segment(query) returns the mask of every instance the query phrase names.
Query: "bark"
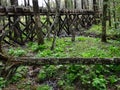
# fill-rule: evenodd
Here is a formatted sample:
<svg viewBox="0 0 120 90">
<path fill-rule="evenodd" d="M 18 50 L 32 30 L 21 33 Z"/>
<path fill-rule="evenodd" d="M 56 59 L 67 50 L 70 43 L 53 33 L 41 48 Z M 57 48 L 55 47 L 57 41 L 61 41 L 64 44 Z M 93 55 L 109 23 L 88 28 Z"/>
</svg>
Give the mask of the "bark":
<svg viewBox="0 0 120 90">
<path fill-rule="evenodd" d="M 108 0 L 104 0 L 103 5 L 103 11 L 102 24 L 102 34 L 101 41 L 103 42 L 107 42 L 106 35 L 106 24 L 107 12 L 107 4 Z"/>
<path fill-rule="evenodd" d="M 65 8 L 67 8 L 68 7 L 67 2 L 67 0 L 64 0 L 65 4 Z"/>
<path fill-rule="evenodd" d="M 37 34 L 38 45 L 43 44 L 44 44 L 44 39 L 41 26 L 40 17 L 40 13 L 38 4 L 38 0 L 32 0 L 33 4 L 34 15 L 35 21 L 36 32 Z"/>
<path fill-rule="evenodd" d="M 1 24 L 0 25 L 0 53 L 2 53 L 2 28 L 3 28 Z"/>
<path fill-rule="evenodd" d="M 47 2 L 44 0 L 46 4 L 48 10 L 47 15 L 47 19 L 46 17 L 47 21 L 47 35 L 46 36 L 49 41 L 50 39 L 50 31 L 51 33 L 50 28 L 50 10 L 51 12 L 50 4 L 50 0 L 47 1 Z"/>
<path fill-rule="evenodd" d="M 71 33 L 72 34 L 71 41 L 74 42 L 75 42 L 75 30 L 76 29 L 72 28 Z"/>
<path fill-rule="evenodd" d="M 96 4 L 97 6 L 97 4 L 96 0 L 93 0 L 93 10 L 96 11 L 97 9 Z"/>
<path fill-rule="evenodd" d="M 21 36 L 21 33 L 19 32 L 20 26 L 18 22 L 14 25 L 13 29 L 14 31 L 14 38 L 17 39 Z M 10 0 L 11 5 L 16 6 L 18 6 L 18 0 Z M 18 18 L 18 16 L 14 15 L 13 18 L 13 20 L 15 23 Z M 21 40 L 22 42 L 22 39 Z"/>
<path fill-rule="evenodd" d="M 79 64 L 86 65 L 90 64 L 88 65 L 93 64 L 91 65 L 96 64 L 107 64 L 105 65 L 109 64 L 107 65 L 114 64 L 118 64 L 119 66 L 120 62 L 120 58 L 34 58 L 30 57 L 32 58 L 24 57 L 20 57 L 22 58 L 17 58 L 11 61 L 15 63 L 16 62 L 23 65 L 29 65 L 27 66 L 31 65 L 29 66 L 33 65 L 31 66 L 36 65 L 36 66 L 45 65 L 59 65 L 63 64 L 61 65 L 66 64 Z"/>
<path fill-rule="evenodd" d="M 54 50 L 55 46 L 56 39 L 57 33 L 57 32 L 59 29 L 59 21 L 60 11 L 59 13 L 60 5 L 60 0 L 56 0 L 56 13 L 54 22 L 51 27 L 50 30 L 50 32 L 53 26 L 57 28 L 54 29 L 54 35 L 52 44 L 51 49 L 52 50 Z"/>
<path fill-rule="evenodd" d="M 0 62 L 2 62 L 2 66 L 1 64 L 2 68 L 0 71 L 0 76 L 8 80 L 12 78 L 12 77 L 16 72 L 17 68 L 21 65 L 20 64 L 19 62 L 12 62 L 15 60 L 15 58 L 9 57 L 6 55 L 2 53 L 0 53 Z M 13 60 L 13 61 L 12 61 L 12 60 Z"/>
<path fill-rule="evenodd" d="M 77 8 L 77 4 L 76 0 L 74 0 L 74 8 L 76 9 Z"/>
<path fill-rule="evenodd" d="M 27 6 L 27 4 L 26 0 L 24 0 L 24 5 Z"/>
<path fill-rule="evenodd" d="M 114 8 L 113 12 L 114 24 L 115 22 L 114 26 L 116 30 L 117 29 L 117 25 L 116 21 L 117 23 L 116 16 L 116 4 L 115 0 L 113 0 L 113 10 Z"/>
<path fill-rule="evenodd" d="M 1 2 L 1 0 L 0 1 L 0 5 L 2 5 Z"/>
<path fill-rule="evenodd" d="M 73 9 L 73 1 L 71 0 L 65 0 L 65 8 L 69 9 Z"/>
<path fill-rule="evenodd" d="M 8 57 L 5 55 L 1 53 L 0 54 L 0 61 L 4 62 L 4 64 L 7 60 L 8 62 Z"/>
<path fill-rule="evenodd" d="M 12 5 L 16 5 L 14 6 L 18 5 L 18 0 L 10 0 L 11 4 Z"/>
<path fill-rule="evenodd" d="M 109 3 L 109 7 L 108 11 L 109 21 L 109 25 L 111 28 L 111 11 L 110 4 L 110 0 Z"/>
<path fill-rule="evenodd" d="M 22 65 L 23 67 L 23 65 L 26 66 L 37 66 L 52 65 L 64 65 L 75 64 L 90 65 L 99 64 L 104 65 L 102 64 L 107 65 L 112 65 L 114 64 L 119 65 L 120 63 L 120 58 L 41 58 L 25 57 L 18 57 L 10 58 L 12 57 L 7 57 L 4 55 L 0 53 L 0 61 L 1 61 L 6 65 L 4 65 L 5 67 L 0 71 L 0 75 L 5 78 L 7 79 L 11 79 L 12 77 L 15 73 L 18 67 Z"/>
</svg>

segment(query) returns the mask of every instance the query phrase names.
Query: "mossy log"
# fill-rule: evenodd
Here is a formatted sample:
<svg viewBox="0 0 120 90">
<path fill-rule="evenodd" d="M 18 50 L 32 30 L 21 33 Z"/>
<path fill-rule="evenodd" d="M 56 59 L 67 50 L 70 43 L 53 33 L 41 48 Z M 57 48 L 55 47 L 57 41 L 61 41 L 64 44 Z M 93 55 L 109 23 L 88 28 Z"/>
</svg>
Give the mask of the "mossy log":
<svg viewBox="0 0 120 90">
<path fill-rule="evenodd" d="M 0 76 L 5 78 L 8 79 L 12 78 L 12 77 L 16 72 L 17 68 L 20 66 L 18 62 L 15 62 L 15 63 L 10 60 L 14 60 L 14 58 L 8 57 L 9 56 L 2 54 L 4 53 L 0 53 L 0 60 L 1 64 L 0 67 L 2 67 L 2 69 L 0 71 Z"/>
<path fill-rule="evenodd" d="M 1 76 L 7 79 L 10 79 L 15 73 L 18 67 L 22 65 L 27 66 L 37 66 L 52 65 L 67 65 L 74 64 L 91 65 L 99 64 L 104 65 L 109 65 L 113 64 L 112 65 L 114 64 L 119 65 L 120 63 L 120 58 L 41 58 L 25 57 L 18 57 L 14 58 L 16 57 L 13 58 L 7 57 L 2 54 L 0 54 L 0 62 L 1 60 L 4 64 L 4 67 L 2 71 L 0 73 Z"/>
<path fill-rule="evenodd" d="M 24 65 L 29 65 L 27 66 L 32 65 L 38 65 L 36 66 L 45 65 L 54 65 L 69 64 L 81 64 L 85 65 L 94 64 L 109 64 L 107 65 L 112 64 L 120 64 L 120 58 L 40 58 L 26 57 L 17 57 L 19 58 L 15 58 L 15 59 L 11 61 L 15 63 L 15 62 L 19 62 L 17 63 Z"/>
<path fill-rule="evenodd" d="M 41 65 L 53 65 L 68 64 L 81 64 L 85 65 L 94 64 L 109 64 L 107 65 L 112 64 L 120 64 L 120 58 L 42 58 L 28 57 L 12 57 L 14 58 L 7 57 L 4 55 L 0 53 L 0 61 L 6 62 L 10 62 L 15 64 L 31 66 L 36 65 L 40 66 Z"/>
<path fill-rule="evenodd" d="M 0 54 L 0 61 L 4 62 L 8 61 L 8 57 L 1 53 Z"/>
</svg>

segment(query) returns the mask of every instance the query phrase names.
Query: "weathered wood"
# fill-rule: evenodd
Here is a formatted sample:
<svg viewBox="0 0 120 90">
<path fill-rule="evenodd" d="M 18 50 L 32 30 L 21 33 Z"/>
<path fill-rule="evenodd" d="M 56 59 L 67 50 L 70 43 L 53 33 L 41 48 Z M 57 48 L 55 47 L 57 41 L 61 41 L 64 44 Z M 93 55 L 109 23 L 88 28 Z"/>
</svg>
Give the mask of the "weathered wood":
<svg viewBox="0 0 120 90">
<path fill-rule="evenodd" d="M 35 15 L 34 14 L 35 19 L 35 23 L 37 35 L 37 40 L 39 45 L 42 44 L 44 44 L 44 39 L 42 31 L 40 19 L 40 16 L 39 11 L 40 13 L 39 9 L 38 0 L 32 0 L 33 4 L 33 8 Z"/>
<path fill-rule="evenodd" d="M 3 15 L 27 15 L 29 12 L 30 15 L 34 13 L 33 12 L 31 8 L 29 7 L 15 6 L 8 6 L 6 7 L 0 6 L 0 13 L 6 13 Z M 85 10 L 87 9 L 81 10 L 77 9 L 71 10 L 65 9 L 61 9 L 59 10 L 60 14 L 60 15 L 73 14 L 77 14 L 81 15 L 88 14 L 94 14 L 95 12 L 91 10 Z M 50 12 L 50 15 L 53 14 L 55 15 L 56 11 L 56 9 L 52 9 L 48 10 L 47 8 L 39 8 L 38 11 L 35 12 L 38 12 L 42 15 L 47 15 L 48 11 Z"/>
<path fill-rule="evenodd" d="M 29 65 L 27 66 L 32 65 L 39 65 L 37 66 L 44 65 L 54 65 L 69 64 L 77 64 L 88 65 L 92 64 L 90 65 L 99 64 L 109 64 L 107 65 L 112 64 L 120 64 L 120 58 L 40 58 L 26 57 L 18 57 L 20 58 L 16 58 L 12 60 L 11 61 L 11 62 L 18 63 L 24 65 Z"/>
<path fill-rule="evenodd" d="M 6 16 L 6 21 L 4 25 L 4 28 L 1 29 L 5 31 L 9 31 L 9 32 L 6 36 L 4 42 L 5 40 L 10 43 L 13 42 L 18 43 L 16 44 L 24 45 L 26 41 L 32 41 L 37 39 L 36 35 L 39 36 L 38 38 L 39 40 L 41 36 L 43 37 L 47 35 L 49 33 L 53 35 L 54 31 L 54 29 L 57 27 L 51 23 L 54 23 L 56 14 L 56 9 L 42 8 L 37 9 L 33 14 L 33 10 L 32 12 L 31 7 L 12 6 L 10 6 L 4 7 L 0 6 L 0 16 Z M 80 31 L 78 30 L 82 29 L 78 27 L 88 28 L 93 24 L 96 19 L 94 16 L 96 12 L 95 12 L 91 10 L 83 10 L 73 9 L 75 10 L 67 9 L 60 9 L 58 10 L 59 14 L 58 16 L 59 20 L 57 23 L 59 24 L 58 30 L 55 30 L 57 35 L 57 36 L 61 37 L 62 36 L 70 36 L 72 34 L 70 30 L 71 29 L 70 26 L 73 26 L 76 30 Z M 30 17 L 29 19 L 23 20 L 23 17 Z M 37 35 L 40 30 L 41 34 L 43 33 L 43 35 Z M 42 18 L 40 21 L 40 16 L 42 16 L 44 17 L 44 21 Z M 14 20 L 13 21 L 13 17 L 17 16 L 15 17 L 18 17 Z M 15 29 L 16 34 L 13 32 Z M 20 27 L 16 25 L 19 24 L 20 26 Z M 52 27 L 50 31 L 49 28 L 51 27 Z M 14 37 L 13 35 L 12 33 L 14 33 Z M 46 12 L 50 11 L 49 12 L 49 13 Z M 36 16 L 35 18 L 33 17 Z M 39 22 L 41 23 L 36 23 Z M 49 19 L 48 17 L 49 15 Z M 23 37 L 24 35 L 24 39 Z M 35 1 L 36 3 L 36 0 Z M 37 25 L 38 24 L 40 25 Z"/>
<path fill-rule="evenodd" d="M 81 65 L 79 64 L 84 65 L 93 65 L 97 64 L 101 65 L 99 64 L 104 65 L 112 65 L 114 64 L 119 65 L 120 63 L 120 58 L 41 58 L 25 57 L 13 57 L 13 58 L 5 56 L 6 55 L 0 54 L 0 61 L 2 61 L 4 65 L 3 64 L 4 69 L 1 72 L 1 74 L 4 78 L 9 79 L 14 75 L 18 67 L 22 65 L 23 67 L 23 65 L 26 66 L 37 66 L 52 65 L 69 65 L 74 64 L 79 65 L 77 64 Z"/>
<path fill-rule="evenodd" d="M 107 42 L 106 33 L 106 29 L 107 23 L 106 25 L 107 19 L 106 20 L 107 16 L 107 12 L 108 4 L 107 6 L 108 0 L 104 0 L 103 7 L 103 11 L 102 24 L 102 30 L 101 41 L 103 42 Z"/>
<path fill-rule="evenodd" d="M 9 59 L 8 57 L 1 53 L 0 54 L 0 61 L 5 62 Z"/>
</svg>

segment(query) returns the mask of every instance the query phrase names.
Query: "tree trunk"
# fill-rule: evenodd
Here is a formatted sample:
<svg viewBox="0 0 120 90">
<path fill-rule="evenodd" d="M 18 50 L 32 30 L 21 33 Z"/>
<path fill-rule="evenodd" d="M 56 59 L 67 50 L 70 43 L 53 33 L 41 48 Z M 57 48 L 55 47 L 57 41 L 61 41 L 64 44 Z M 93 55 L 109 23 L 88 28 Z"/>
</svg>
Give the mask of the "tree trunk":
<svg viewBox="0 0 120 90">
<path fill-rule="evenodd" d="M 76 9 L 77 8 L 77 4 L 76 0 L 74 0 L 74 8 Z"/>
<path fill-rule="evenodd" d="M 13 30 L 14 28 L 14 38 L 16 39 L 21 38 L 21 41 L 23 41 L 22 38 L 22 36 L 20 32 L 19 33 L 20 26 L 18 22 L 14 25 Z M 18 0 L 10 0 L 11 5 L 18 6 Z M 13 19 L 14 23 L 15 23 L 18 18 L 18 16 L 14 15 Z"/>
<path fill-rule="evenodd" d="M 65 8 L 67 8 L 68 7 L 67 2 L 67 0 L 64 0 L 65 4 Z"/>
<path fill-rule="evenodd" d="M 33 4 L 34 15 L 35 21 L 36 32 L 37 34 L 38 45 L 43 44 L 44 44 L 44 39 L 41 26 L 40 17 L 40 13 L 39 15 L 40 12 L 39 11 L 38 0 L 32 0 Z"/>
<path fill-rule="evenodd" d="M 50 9 L 51 11 L 50 4 L 50 0 L 47 1 L 47 2 L 44 0 L 46 4 L 48 10 L 47 15 L 47 19 L 46 17 L 47 21 L 47 35 L 46 36 L 49 41 L 50 39 L 50 31 L 51 33 L 50 28 Z"/>
<path fill-rule="evenodd" d="M 117 29 L 117 26 L 116 21 L 117 23 L 116 16 L 116 4 L 115 0 L 113 0 L 113 15 L 114 21 L 115 29 Z"/>
<path fill-rule="evenodd" d="M 0 1 L 0 5 L 2 5 L 1 2 L 1 0 Z"/>
<path fill-rule="evenodd" d="M 107 4 L 108 0 L 104 0 L 103 3 L 103 11 L 102 24 L 102 36 L 101 41 L 103 42 L 107 42 L 106 37 L 106 22 L 107 10 Z"/>
<path fill-rule="evenodd" d="M 108 11 L 109 21 L 109 25 L 111 28 L 111 10 L 110 6 L 111 2 L 109 0 L 109 7 Z"/>
<path fill-rule="evenodd" d="M 60 11 L 59 13 L 60 5 L 60 0 L 55 0 L 56 2 L 56 14 L 55 19 L 53 25 L 53 26 L 57 28 L 54 29 L 54 35 L 52 44 L 51 49 L 52 50 L 54 50 L 55 46 L 55 44 L 57 32 L 59 29 L 59 21 Z M 52 30 L 52 27 L 51 28 Z M 51 30 L 50 29 L 50 31 L 51 31 Z"/>
<path fill-rule="evenodd" d="M 2 28 L 3 28 L 1 24 L 0 25 L 0 53 L 2 53 Z"/>
<path fill-rule="evenodd" d="M 97 3 L 96 0 L 93 0 L 93 10 L 96 11 L 97 9 L 97 5 L 96 7 Z"/>
</svg>

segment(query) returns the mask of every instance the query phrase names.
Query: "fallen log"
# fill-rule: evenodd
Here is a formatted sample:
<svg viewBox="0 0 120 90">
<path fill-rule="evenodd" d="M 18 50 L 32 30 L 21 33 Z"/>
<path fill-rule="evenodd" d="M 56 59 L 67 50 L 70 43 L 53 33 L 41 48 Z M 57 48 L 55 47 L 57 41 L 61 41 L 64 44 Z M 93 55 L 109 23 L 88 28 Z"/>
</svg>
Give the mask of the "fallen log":
<svg viewBox="0 0 120 90">
<path fill-rule="evenodd" d="M 11 57 L 5 57 L 4 55 L 0 54 L 0 61 L 4 62 L 5 65 L 4 66 L 3 70 L 1 72 L 1 76 L 7 79 L 10 79 L 15 73 L 18 67 L 22 65 L 23 66 L 37 66 L 52 65 L 69 65 L 74 64 L 79 65 L 77 64 L 81 65 L 79 64 L 84 65 L 94 65 L 98 64 L 103 65 L 112 65 L 110 64 L 114 65 L 112 64 L 119 65 L 120 63 L 120 58 L 43 58 L 27 57 L 15 57 L 9 58 Z"/>
<path fill-rule="evenodd" d="M 29 65 L 27 66 L 31 65 L 29 66 L 34 65 L 38 65 L 36 66 L 45 65 L 56 65 L 71 64 L 81 64 L 85 65 L 96 64 L 109 64 L 107 65 L 112 64 L 120 64 L 120 58 L 41 58 L 27 57 L 18 57 L 14 59 L 13 58 L 12 62 L 17 63 L 24 65 Z"/>
<path fill-rule="evenodd" d="M 4 62 L 8 61 L 9 58 L 5 55 L 1 53 L 0 54 L 0 61 Z"/>
</svg>

